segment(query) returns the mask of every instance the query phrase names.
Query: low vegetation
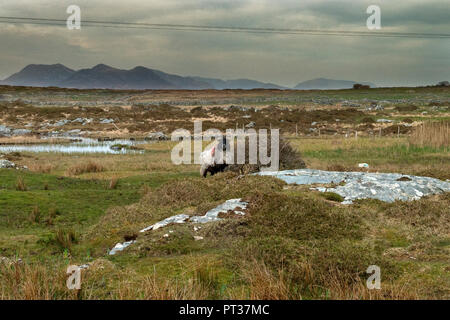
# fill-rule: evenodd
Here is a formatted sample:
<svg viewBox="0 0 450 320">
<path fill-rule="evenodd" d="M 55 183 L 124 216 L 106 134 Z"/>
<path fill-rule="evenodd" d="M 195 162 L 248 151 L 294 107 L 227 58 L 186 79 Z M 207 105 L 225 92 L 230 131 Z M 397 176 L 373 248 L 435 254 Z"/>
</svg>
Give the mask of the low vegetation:
<svg viewBox="0 0 450 320">
<path fill-rule="evenodd" d="M 425 146 L 436 148 L 446 148 L 448 151 L 450 147 L 450 122 L 426 122 L 416 128 L 410 138 L 410 143 L 416 146 L 424 147 Z"/>
<path fill-rule="evenodd" d="M 75 176 L 87 173 L 97 173 L 105 171 L 105 170 L 104 166 L 98 163 L 91 161 L 88 162 L 79 164 L 78 164 L 69 168 L 68 167 L 67 174 L 70 176 Z"/>
<path fill-rule="evenodd" d="M 271 177 L 245 175 L 256 168 L 239 167 L 204 179 L 199 176 L 197 165 L 174 165 L 169 158 L 174 142 L 165 141 L 140 145 L 145 152 L 137 154 L 102 155 L 98 154 L 8 153 L 0 156 L 30 170 L 0 169 L 0 299 L 449 299 L 450 197 L 448 193 L 424 198 L 417 201 L 386 203 L 375 200 L 360 200 L 351 205 L 343 205 L 340 195 L 309 190 L 311 186 L 293 186 Z M 199 96 L 161 92 L 157 99 L 179 101 L 180 107 L 154 106 L 154 93 L 113 92 L 106 90 L 85 90 L 82 95 L 70 90 L 63 90 L 66 97 L 50 94 L 58 89 L 16 88 L 0 88 L 0 93 L 26 97 L 31 94 L 37 99 L 48 99 L 57 104 L 75 98 L 84 103 L 97 100 L 114 101 L 128 95 L 134 98 L 128 108 L 112 107 L 107 104 L 95 107 L 63 106 L 42 107 L 41 114 L 31 105 L 22 102 L 0 103 L 0 115 L 10 126 L 25 119 L 52 121 L 60 119 L 62 111 L 67 111 L 71 120 L 77 116 L 100 118 L 110 107 L 110 117 L 122 122 L 130 134 L 192 125 L 191 118 L 208 118 L 205 128 L 218 125 L 218 129 L 245 125 L 252 120 L 258 128 L 269 128 L 271 124 L 281 123 L 283 136 L 281 169 L 295 169 L 305 166 L 318 169 L 344 171 L 396 172 L 450 179 L 447 104 L 422 102 L 423 94 L 438 95 L 442 101 L 448 98 L 448 88 L 413 89 L 369 89 L 315 92 L 286 92 L 250 90 L 239 94 L 232 92 L 205 92 L 203 98 L 216 104 L 202 106 Z M 241 198 L 249 203 L 244 217 L 225 214 L 222 221 L 202 225 L 178 224 L 144 233 L 138 231 L 174 214 L 201 215 L 227 200 Z M 363 101 L 367 99 L 415 99 L 416 103 L 388 104 L 384 110 L 361 111 L 345 106 L 330 106 L 325 103 L 336 98 Z M 90 265 L 82 271 L 82 290 L 69 290 L 66 286 L 68 265 Z M 366 285 L 367 267 L 374 264 L 381 268 L 381 290 L 369 290 Z M 218 106 L 239 98 L 240 103 L 267 109 L 263 112 L 232 108 L 229 112 Z M 117 242 L 136 240 L 134 244 L 113 256 L 107 254 Z M 121 135 L 113 124 L 104 124 L 102 128 L 104 136 Z M 337 124 L 328 132 L 321 130 L 317 122 Z M 362 125 L 369 125 L 365 135 L 355 135 L 354 129 Z M 411 132 L 398 132 L 398 124 L 411 123 Z M 379 128 L 385 129 L 391 126 L 392 135 L 377 134 Z M 393 123 L 376 122 L 381 118 L 389 118 Z M 417 125 L 431 118 L 440 121 Z M 370 168 L 359 168 L 358 163 L 367 163 Z M 296 110 L 292 114 L 284 106 Z"/>
</svg>

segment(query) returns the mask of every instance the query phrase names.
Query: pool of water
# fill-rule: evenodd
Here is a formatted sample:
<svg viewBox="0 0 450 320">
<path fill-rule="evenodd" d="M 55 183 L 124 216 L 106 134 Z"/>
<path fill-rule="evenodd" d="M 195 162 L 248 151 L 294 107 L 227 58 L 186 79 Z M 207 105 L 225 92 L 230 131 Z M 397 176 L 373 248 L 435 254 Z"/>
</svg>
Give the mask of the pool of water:
<svg viewBox="0 0 450 320">
<path fill-rule="evenodd" d="M 77 141 L 67 143 L 45 144 L 32 144 L 0 145 L 0 153 L 19 152 L 48 153 L 80 154 L 130 154 L 143 153 L 143 150 L 135 150 L 127 148 L 114 148 L 115 145 L 132 146 L 137 146 L 140 144 L 149 143 L 146 141 L 118 140 L 110 141 L 98 141 L 97 139 L 83 138 L 77 138 Z"/>
</svg>

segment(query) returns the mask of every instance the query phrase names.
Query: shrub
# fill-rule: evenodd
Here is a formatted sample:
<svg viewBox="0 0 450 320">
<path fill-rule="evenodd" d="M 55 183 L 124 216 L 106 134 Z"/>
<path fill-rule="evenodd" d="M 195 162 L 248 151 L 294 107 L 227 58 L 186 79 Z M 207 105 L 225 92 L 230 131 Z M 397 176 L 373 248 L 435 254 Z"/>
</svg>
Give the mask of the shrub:
<svg viewBox="0 0 450 320">
<path fill-rule="evenodd" d="M 306 168 L 305 162 L 301 158 L 300 153 L 294 149 L 288 141 L 282 138 L 281 138 L 279 142 L 279 170 L 299 169 Z M 249 149 L 248 140 L 247 138 L 246 143 L 245 156 L 246 154 L 245 164 L 234 164 L 227 167 L 226 171 L 236 172 L 240 174 L 247 174 L 256 172 L 260 171 L 263 166 L 259 162 L 259 158 L 257 164 L 249 164 Z M 267 149 L 270 157 L 271 145 L 271 140 L 272 139 L 268 138 L 268 144 Z M 235 159 L 237 159 L 236 150 L 235 151 Z M 259 144 L 256 149 L 259 150 Z"/>
</svg>

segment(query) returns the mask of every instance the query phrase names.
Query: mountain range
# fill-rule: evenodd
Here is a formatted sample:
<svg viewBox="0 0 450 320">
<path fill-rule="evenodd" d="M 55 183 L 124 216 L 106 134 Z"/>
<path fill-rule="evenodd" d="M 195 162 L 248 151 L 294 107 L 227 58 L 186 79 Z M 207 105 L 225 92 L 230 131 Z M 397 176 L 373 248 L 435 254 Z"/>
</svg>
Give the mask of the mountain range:
<svg viewBox="0 0 450 320">
<path fill-rule="evenodd" d="M 104 64 L 100 64 L 88 69 L 73 70 L 61 64 L 44 65 L 40 64 L 31 64 L 2 81 L 0 81 L 0 85 L 47 87 L 50 86 L 66 88 L 89 89 L 185 89 L 193 90 L 210 89 L 220 90 L 225 89 L 291 89 L 272 83 L 266 83 L 249 79 L 222 80 L 222 79 L 200 77 L 182 76 L 167 73 L 157 70 L 138 66 L 130 70 L 118 69 Z M 356 82 L 344 80 L 333 80 L 321 78 L 300 83 L 292 89 L 339 89 L 351 88 Z M 362 83 L 374 87 L 372 83 Z"/>
</svg>

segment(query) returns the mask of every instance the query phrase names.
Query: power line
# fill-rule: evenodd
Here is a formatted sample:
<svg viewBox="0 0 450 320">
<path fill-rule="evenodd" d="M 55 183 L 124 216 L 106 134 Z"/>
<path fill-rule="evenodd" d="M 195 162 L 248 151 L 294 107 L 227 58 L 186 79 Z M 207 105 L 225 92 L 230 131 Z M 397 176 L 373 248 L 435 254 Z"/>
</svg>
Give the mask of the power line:
<svg viewBox="0 0 450 320">
<path fill-rule="evenodd" d="M 450 34 L 440 33 L 407 33 L 403 32 L 365 31 L 324 30 L 302 29 L 268 28 L 243 27 L 235 26 L 212 26 L 198 25 L 176 24 L 144 23 L 139 23 L 112 21 L 86 20 L 82 20 L 82 26 L 93 27 L 112 28 L 135 29 L 164 30 L 187 31 L 216 32 L 246 33 L 269 34 L 296 35 L 317 35 L 340 36 L 360 36 L 379 37 L 412 38 L 446 39 L 450 38 Z M 14 17 L 8 17 L 0 16 L 0 23 L 7 24 L 27 24 L 36 25 L 65 26 L 67 20 L 44 18 Z"/>
</svg>

